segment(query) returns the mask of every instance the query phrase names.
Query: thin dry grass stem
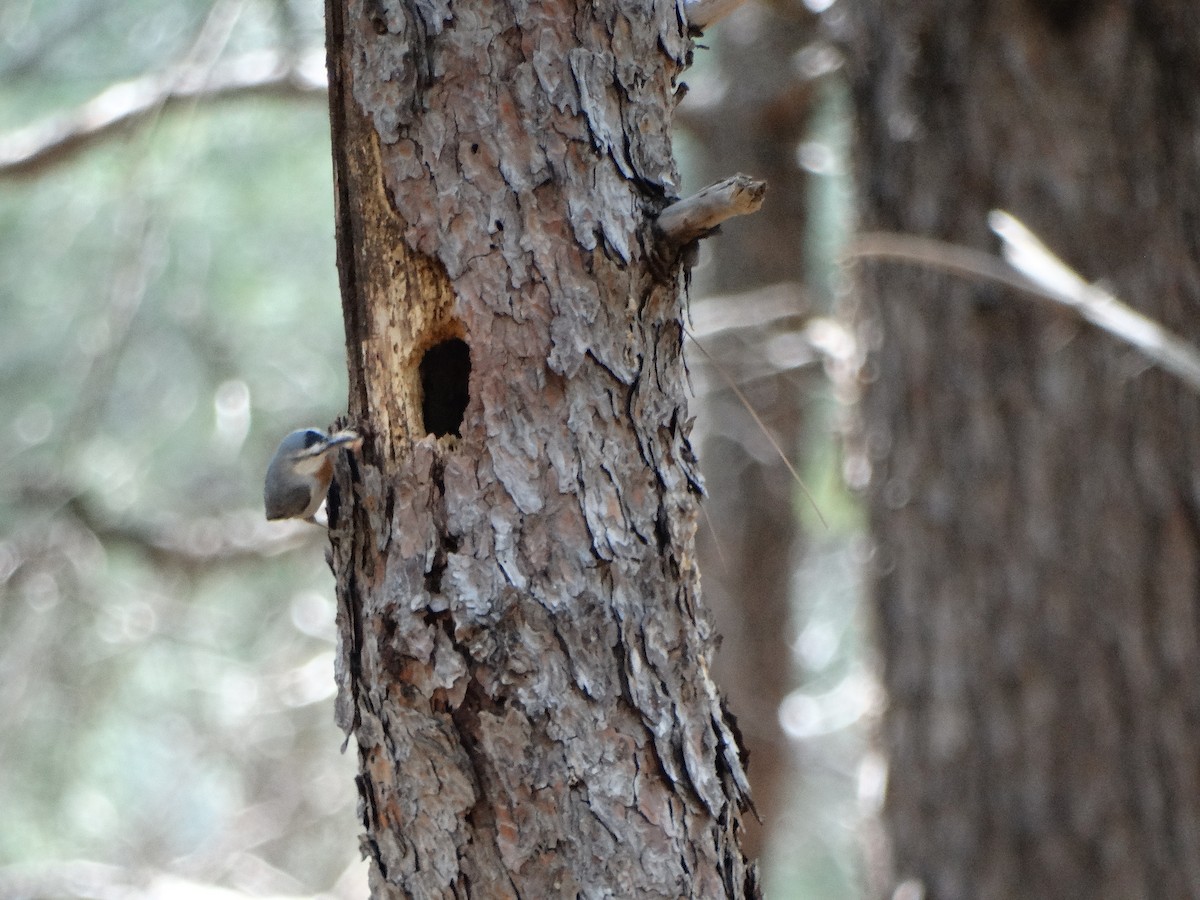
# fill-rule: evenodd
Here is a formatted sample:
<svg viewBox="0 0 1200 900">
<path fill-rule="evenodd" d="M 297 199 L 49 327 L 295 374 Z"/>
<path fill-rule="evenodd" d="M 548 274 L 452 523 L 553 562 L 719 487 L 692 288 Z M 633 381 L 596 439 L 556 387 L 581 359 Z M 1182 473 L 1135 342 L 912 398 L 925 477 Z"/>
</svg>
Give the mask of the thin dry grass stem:
<svg viewBox="0 0 1200 900">
<path fill-rule="evenodd" d="M 708 509 L 708 505 L 701 503 L 700 507 L 709 531 L 712 535 L 713 543 L 723 573 L 727 576 L 731 574 L 720 536 L 715 527 Z"/>
<path fill-rule="evenodd" d="M 691 331 L 686 332 L 692 343 L 706 358 L 731 390 L 759 428 L 806 497 L 823 526 L 828 529 L 829 525 L 816 502 L 815 498 L 776 439 L 732 377 L 724 370 L 709 351 L 702 345 Z"/>
</svg>

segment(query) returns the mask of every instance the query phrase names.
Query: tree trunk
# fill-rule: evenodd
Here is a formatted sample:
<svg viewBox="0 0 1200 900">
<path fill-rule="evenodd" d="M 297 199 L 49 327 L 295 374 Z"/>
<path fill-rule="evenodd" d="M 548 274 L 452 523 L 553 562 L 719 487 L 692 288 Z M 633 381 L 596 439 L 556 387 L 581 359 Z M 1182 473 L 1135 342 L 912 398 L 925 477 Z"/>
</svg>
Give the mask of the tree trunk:
<svg viewBox="0 0 1200 900">
<path fill-rule="evenodd" d="M 361 459 L 339 471 L 331 513 L 332 559 L 339 591 L 339 722 L 358 743 L 363 824 L 374 897 L 755 896 L 757 886 L 738 843 L 746 788 L 739 751 L 708 673 L 710 630 L 700 608 L 693 545 L 698 478 L 689 440 L 681 352 L 681 265 L 657 258 L 652 219 L 672 197 L 675 178 L 667 128 L 690 45 L 675 2 L 589 2 L 565 13 L 559 4 L 331 1 L 327 5 L 339 257 L 350 369 L 350 421 L 368 435 Z"/>
<path fill-rule="evenodd" d="M 923 885 L 925 898 L 1175 898 L 1200 897 L 1200 505 L 1195 471 L 1200 445 L 1200 403 L 1177 382 L 1104 334 L 993 285 L 876 261 L 862 266 L 863 334 L 872 343 L 863 416 L 871 466 L 870 519 L 878 550 L 873 594 L 888 702 L 882 736 L 891 764 L 884 813 L 894 849 L 895 877 Z M 864 228 L 910 232 L 989 249 L 985 216 L 998 206 L 1023 219 L 1086 278 L 1105 279 L 1122 298 L 1195 341 L 1200 335 L 1200 168 L 1200 38 L 1188 0 L 1105 2 L 892 0 L 852 6 L 849 38 L 854 64 Z"/>
</svg>

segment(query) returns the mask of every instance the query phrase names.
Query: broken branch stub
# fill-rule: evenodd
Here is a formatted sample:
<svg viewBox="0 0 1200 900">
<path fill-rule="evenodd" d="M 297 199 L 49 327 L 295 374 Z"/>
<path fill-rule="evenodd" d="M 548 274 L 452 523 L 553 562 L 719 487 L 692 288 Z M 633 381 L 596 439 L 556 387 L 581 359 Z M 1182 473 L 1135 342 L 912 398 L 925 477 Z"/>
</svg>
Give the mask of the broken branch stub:
<svg viewBox="0 0 1200 900">
<path fill-rule="evenodd" d="M 733 217 L 756 212 L 763 204 L 767 183 L 740 173 L 723 181 L 705 188 L 693 195 L 675 202 L 661 212 L 656 221 L 656 227 L 662 242 L 677 248 L 707 236 L 713 232 L 721 222 Z"/>
</svg>

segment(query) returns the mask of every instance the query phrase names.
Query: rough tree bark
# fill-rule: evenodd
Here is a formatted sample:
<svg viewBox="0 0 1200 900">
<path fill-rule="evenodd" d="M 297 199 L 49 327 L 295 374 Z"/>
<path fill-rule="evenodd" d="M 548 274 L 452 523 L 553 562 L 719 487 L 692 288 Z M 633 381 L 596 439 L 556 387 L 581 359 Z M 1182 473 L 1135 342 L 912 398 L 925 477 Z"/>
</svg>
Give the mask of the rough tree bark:
<svg viewBox="0 0 1200 900">
<path fill-rule="evenodd" d="M 1200 445 L 1200 404 L 1194 395 L 1106 335 L 994 286 L 886 262 L 861 265 L 868 359 L 864 434 L 873 469 L 869 518 L 878 547 L 874 600 L 888 701 L 882 737 L 891 762 L 884 814 L 893 845 L 895 876 L 921 884 L 926 898 L 1175 898 L 1200 896 L 1200 499 L 1195 472 Z M 864 228 L 910 232 L 989 249 L 986 212 L 999 206 L 1022 218 L 1079 272 L 1108 281 L 1121 297 L 1190 339 L 1200 340 L 1200 92 L 1200 38 L 1188 0 L 1106 2 L 892 0 L 852 5 L 848 40 L 854 62 Z"/>
<path fill-rule="evenodd" d="M 339 594 L 338 720 L 358 744 L 365 851 L 374 897 L 755 896 L 755 874 L 738 845 L 747 786 L 737 745 L 709 676 L 710 632 L 699 605 L 693 546 L 698 478 L 690 445 L 681 354 L 682 263 L 658 252 L 652 223 L 675 193 L 668 129 L 679 74 L 692 49 L 676 2 L 557 3 L 330 0 L 327 4 L 339 253 L 350 372 L 349 420 L 368 436 L 360 459 L 341 468 L 331 509 L 332 558 Z"/>
</svg>

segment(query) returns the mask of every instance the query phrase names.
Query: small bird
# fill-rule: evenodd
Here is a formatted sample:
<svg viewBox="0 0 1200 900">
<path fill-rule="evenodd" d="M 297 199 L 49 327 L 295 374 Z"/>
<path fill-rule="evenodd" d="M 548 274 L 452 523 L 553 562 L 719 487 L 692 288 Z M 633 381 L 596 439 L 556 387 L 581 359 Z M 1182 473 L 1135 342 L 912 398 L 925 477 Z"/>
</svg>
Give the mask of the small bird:
<svg viewBox="0 0 1200 900">
<path fill-rule="evenodd" d="M 361 446 L 363 439 L 356 431 L 346 430 L 327 435 L 319 429 L 307 428 L 292 432 L 283 439 L 270 462 L 265 477 L 264 497 L 267 520 L 296 518 L 314 521 L 314 515 L 326 497 L 333 474 L 333 453 L 339 446 L 355 451 Z"/>
</svg>

